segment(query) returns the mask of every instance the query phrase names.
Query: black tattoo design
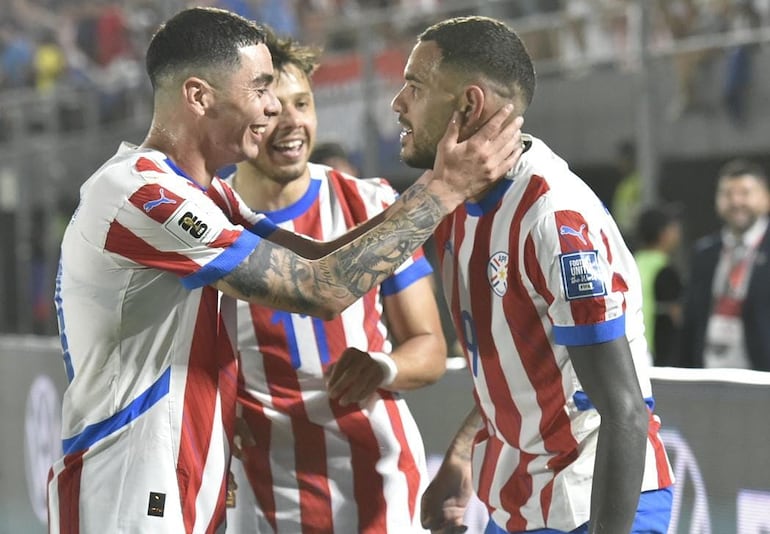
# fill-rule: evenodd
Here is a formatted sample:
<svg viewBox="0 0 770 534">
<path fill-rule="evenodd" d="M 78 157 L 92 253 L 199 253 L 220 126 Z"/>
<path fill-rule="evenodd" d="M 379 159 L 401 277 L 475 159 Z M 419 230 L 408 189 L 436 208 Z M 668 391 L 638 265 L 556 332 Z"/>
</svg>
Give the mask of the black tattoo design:
<svg viewBox="0 0 770 534">
<path fill-rule="evenodd" d="M 254 298 L 267 305 L 286 310 L 323 316 L 340 311 L 381 283 L 422 244 L 427 240 L 446 213 L 441 203 L 421 185 L 408 189 L 400 198 L 386 220 L 330 254 L 318 260 L 308 260 L 287 249 L 266 241 L 260 244 L 245 262 L 223 279 L 249 299 Z"/>
</svg>

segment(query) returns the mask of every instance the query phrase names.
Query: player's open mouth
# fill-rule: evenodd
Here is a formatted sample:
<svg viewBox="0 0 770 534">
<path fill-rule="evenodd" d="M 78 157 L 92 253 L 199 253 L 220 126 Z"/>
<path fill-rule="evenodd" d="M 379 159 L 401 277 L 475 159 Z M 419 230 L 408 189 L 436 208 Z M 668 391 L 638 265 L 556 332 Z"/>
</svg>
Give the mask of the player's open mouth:
<svg viewBox="0 0 770 534">
<path fill-rule="evenodd" d="M 263 135 L 266 131 L 267 126 L 250 125 L 250 130 L 254 133 L 258 135 Z"/>
<path fill-rule="evenodd" d="M 273 150 L 287 157 L 298 157 L 301 153 L 302 150 L 305 145 L 305 141 L 301 139 L 294 139 L 274 143 L 271 145 Z"/>
<path fill-rule="evenodd" d="M 410 128 L 403 127 L 400 133 L 400 140 L 403 142 L 407 136 L 413 133 L 413 130 Z"/>
</svg>

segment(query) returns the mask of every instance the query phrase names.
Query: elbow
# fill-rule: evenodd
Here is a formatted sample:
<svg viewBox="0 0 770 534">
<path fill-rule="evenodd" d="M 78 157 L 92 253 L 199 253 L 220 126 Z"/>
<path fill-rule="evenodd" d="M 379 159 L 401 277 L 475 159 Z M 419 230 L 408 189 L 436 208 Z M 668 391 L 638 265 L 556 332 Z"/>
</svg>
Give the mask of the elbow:
<svg viewBox="0 0 770 534">
<path fill-rule="evenodd" d="M 431 385 L 435 383 L 441 378 L 442 378 L 446 371 L 446 359 L 445 357 L 440 359 L 442 360 L 432 365 L 427 369 L 423 375 L 423 385 L 427 386 Z"/>
<path fill-rule="evenodd" d="M 648 431 L 649 421 L 649 411 L 643 399 L 632 399 L 622 404 L 622 408 L 615 414 L 615 419 L 621 424 L 630 432 L 634 434 L 641 435 L 646 437 Z"/>
</svg>

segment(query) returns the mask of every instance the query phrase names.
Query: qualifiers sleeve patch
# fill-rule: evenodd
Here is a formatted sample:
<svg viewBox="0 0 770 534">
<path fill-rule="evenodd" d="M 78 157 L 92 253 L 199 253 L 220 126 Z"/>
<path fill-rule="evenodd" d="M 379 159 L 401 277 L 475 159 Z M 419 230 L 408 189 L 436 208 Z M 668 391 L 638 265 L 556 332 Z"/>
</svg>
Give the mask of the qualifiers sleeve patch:
<svg viewBox="0 0 770 534">
<path fill-rule="evenodd" d="M 206 212 L 188 201 L 184 201 L 181 205 L 174 213 L 170 219 L 166 221 L 165 226 L 170 233 L 188 245 L 205 242 L 206 237 L 210 229 L 209 225 L 206 221 Z"/>
<path fill-rule="evenodd" d="M 607 292 L 605 284 L 600 272 L 598 261 L 598 252 L 594 251 L 579 251 L 560 255 L 561 273 L 567 300 L 604 296 Z"/>
</svg>

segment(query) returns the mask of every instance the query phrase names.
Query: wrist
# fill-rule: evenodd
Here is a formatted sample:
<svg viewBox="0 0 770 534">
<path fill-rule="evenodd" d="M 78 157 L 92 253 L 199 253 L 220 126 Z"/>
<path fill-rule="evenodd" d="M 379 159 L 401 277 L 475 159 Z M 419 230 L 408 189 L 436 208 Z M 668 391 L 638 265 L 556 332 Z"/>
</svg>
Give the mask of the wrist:
<svg viewBox="0 0 770 534">
<path fill-rule="evenodd" d="M 427 193 L 431 195 L 435 200 L 443 209 L 447 213 L 451 212 L 465 201 L 465 196 L 453 188 L 443 180 L 437 177 L 437 174 L 433 171 L 431 179 L 427 183 L 425 187 Z"/>
<path fill-rule="evenodd" d="M 369 356 L 379 365 L 383 371 L 383 378 L 379 385 L 381 387 L 386 387 L 391 385 L 394 381 L 398 373 L 398 368 L 395 361 L 389 355 L 382 352 L 369 352 Z"/>
</svg>

